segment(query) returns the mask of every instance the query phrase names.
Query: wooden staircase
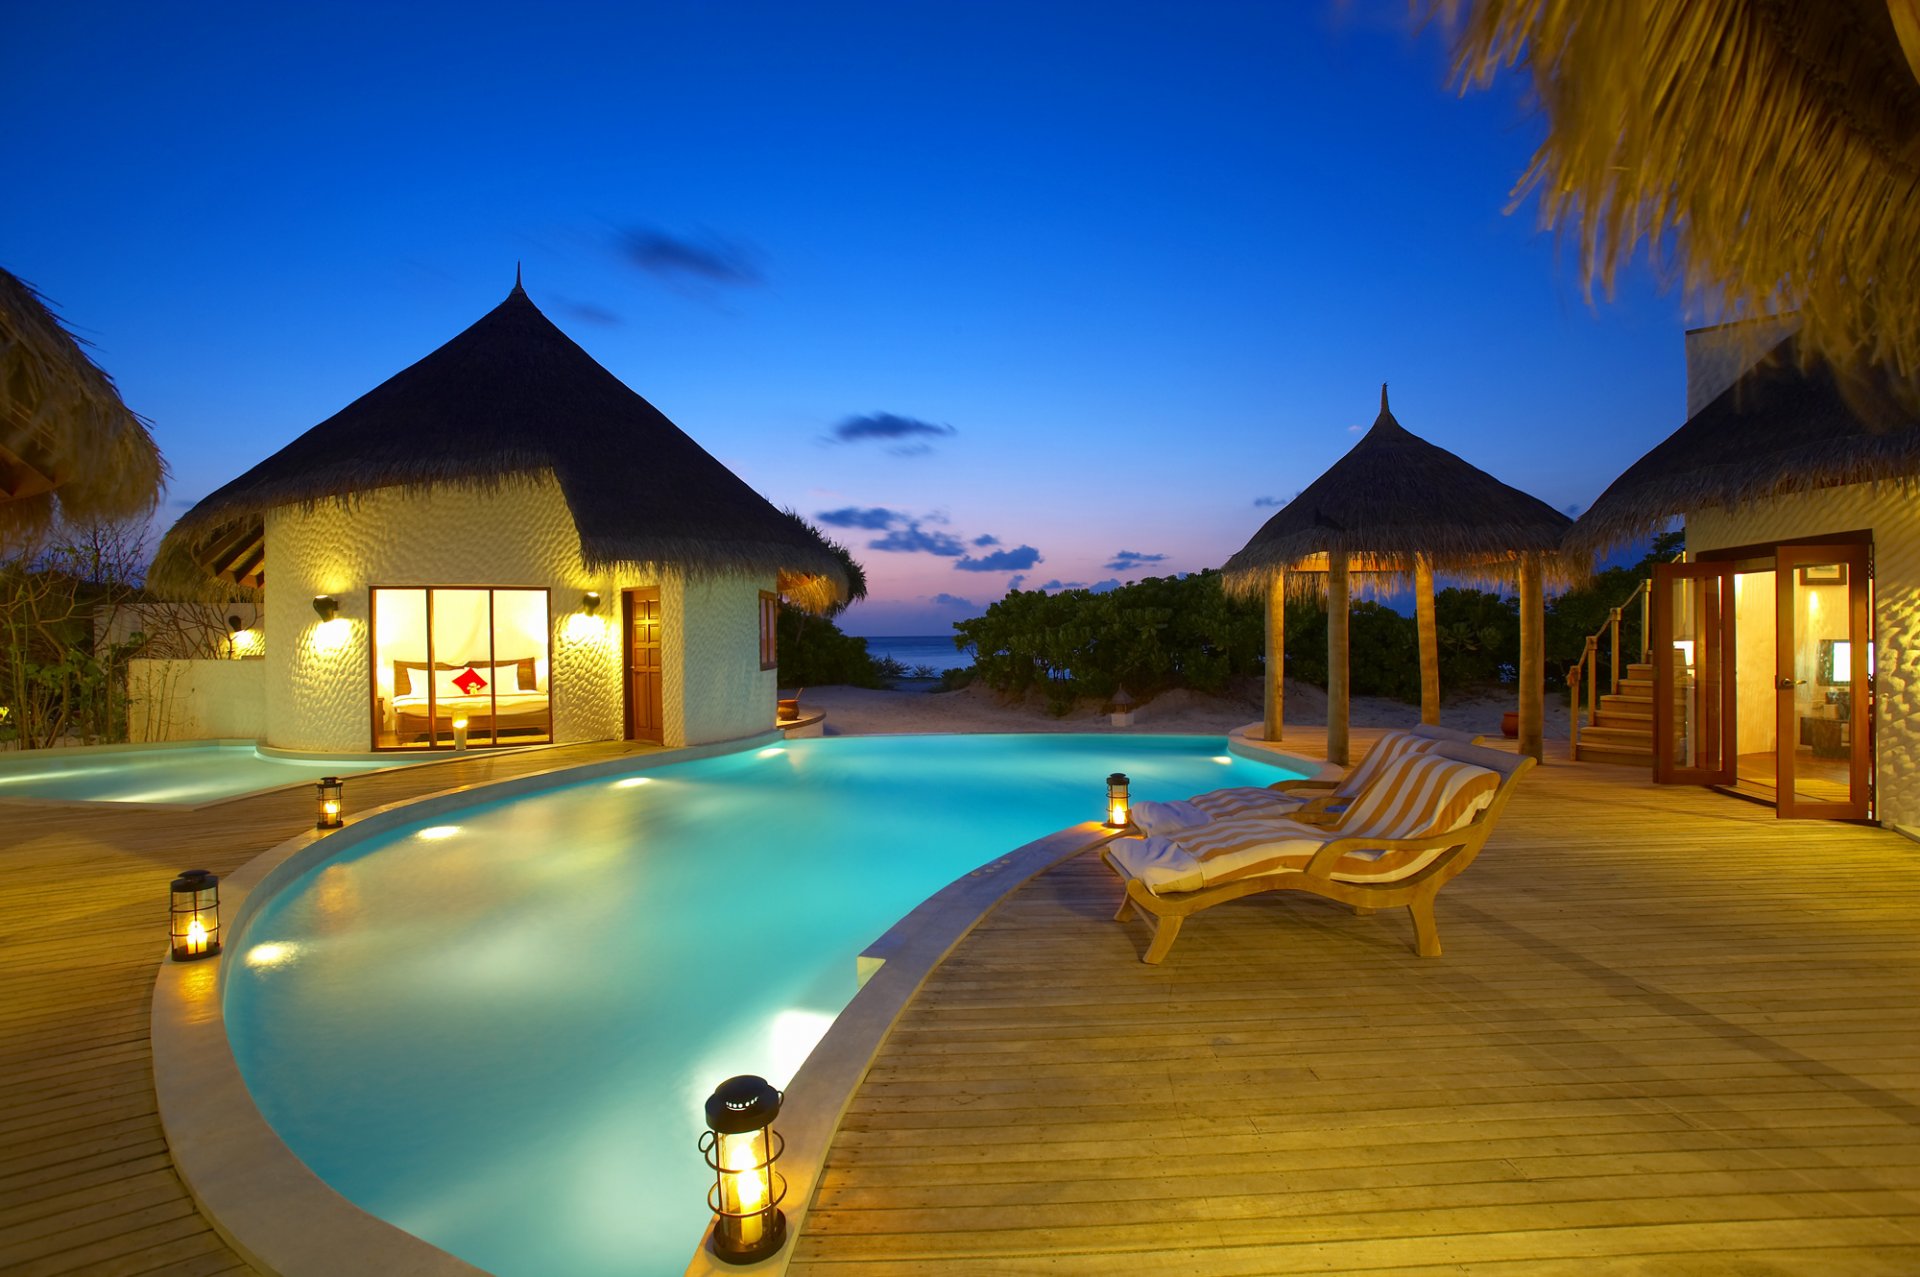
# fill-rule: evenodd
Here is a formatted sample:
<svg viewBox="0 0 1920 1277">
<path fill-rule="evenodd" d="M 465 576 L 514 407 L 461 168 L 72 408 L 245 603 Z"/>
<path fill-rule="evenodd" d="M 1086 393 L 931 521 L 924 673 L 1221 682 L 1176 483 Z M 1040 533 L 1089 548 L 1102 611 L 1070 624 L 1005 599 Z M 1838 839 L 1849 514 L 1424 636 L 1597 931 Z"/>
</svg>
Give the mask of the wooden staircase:
<svg viewBox="0 0 1920 1277">
<path fill-rule="evenodd" d="M 1653 762 L 1653 666 L 1647 662 L 1626 665 L 1617 693 L 1600 695 L 1591 724 L 1578 724 L 1576 757 L 1581 761 L 1652 768 Z"/>
</svg>

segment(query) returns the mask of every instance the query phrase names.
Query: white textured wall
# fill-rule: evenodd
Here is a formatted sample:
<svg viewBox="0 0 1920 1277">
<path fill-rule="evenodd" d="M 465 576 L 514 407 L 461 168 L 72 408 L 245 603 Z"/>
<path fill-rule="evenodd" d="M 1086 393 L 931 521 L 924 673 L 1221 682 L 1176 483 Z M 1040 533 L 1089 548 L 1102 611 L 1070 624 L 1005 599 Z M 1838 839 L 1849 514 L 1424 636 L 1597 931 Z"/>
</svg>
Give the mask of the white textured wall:
<svg viewBox="0 0 1920 1277">
<path fill-rule="evenodd" d="M 371 744 L 369 589 L 376 586 L 518 586 L 550 589 L 554 738 L 563 742 L 613 738 L 623 734 L 616 586 L 612 577 L 589 574 L 580 561 L 578 533 L 557 484 L 548 476 L 513 481 L 492 490 L 449 486 L 411 492 L 393 487 L 361 494 L 349 507 L 326 501 L 308 511 L 292 505 L 268 511 L 266 523 L 266 595 L 268 741 L 278 747 L 320 751 L 365 751 Z M 331 594 L 341 601 L 338 619 L 323 626 L 311 606 L 316 594 Z M 599 590 L 609 602 L 596 618 L 580 612 L 580 597 L 586 590 Z"/>
<path fill-rule="evenodd" d="M 266 737 L 266 661 L 260 660 L 134 659 L 128 663 L 129 739 L 133 742 L 234 738 L 259 739 Z"/>
<path fill-rule="evenodd" d="M 775 673 L 758 669 L 758 590 L 773 588 L 773 581 L 740 576 L 686 583 L 677 573 L 590 575 L 581 564 L 577 531 L 558 485 L 547 475 L 488 490 L 448 486 L 416 492 L 388 488 L 364 494 L 349 508 L 326 502 L 309 511 L 287 506 L 268 512 L 266 631 L 274 636 L 265 661 L 267 740 L 277 747 L 323 751 L 365 751 L 371 744 L 369 590 L 373 587 L 474 586 L 547 588 L 550 593 L 554 733 L 559 742 L 618 738 L 625 731 L 620 620 L 622 589 L 658 585 L 666 619 L 662 642 L 664 734 L 668 745 L 699 744 L 768 730 L 774 717 Z M 341 604 L 338 618 L 323 626 L 311 606 L 316 594 L 333 594 Z M 580 611 L 581 595 L 597 589 L 605 600 L 598 616 Z"/>
<path fill-rule="evenodd" d="M 775 590 L 775 580 L 731 575 L 723 578 L 685 582 L 680 593 L 685 643 L 682 655 L 683 668 L 684 744 L 697 744 L 730 739 L 770 729 L 776 716 L 777 670 L 759 670 L 759 592 Z"/>
<path fill-rule="evenodd" d="M 1690 554 L 1712 549 L 1783 540 L 1808 540 L 1841 532 L 1872 530 L 1874 541 L 1874 603 L 1876 654 L 1876 741 L 1878 818 L 1883 822 L 1920 827 L 1920 480 L 1852 485 L 1784 496 L 1736 511 L 1712 508 L 1688 513 L 1687 543 Z"/>
</svg>

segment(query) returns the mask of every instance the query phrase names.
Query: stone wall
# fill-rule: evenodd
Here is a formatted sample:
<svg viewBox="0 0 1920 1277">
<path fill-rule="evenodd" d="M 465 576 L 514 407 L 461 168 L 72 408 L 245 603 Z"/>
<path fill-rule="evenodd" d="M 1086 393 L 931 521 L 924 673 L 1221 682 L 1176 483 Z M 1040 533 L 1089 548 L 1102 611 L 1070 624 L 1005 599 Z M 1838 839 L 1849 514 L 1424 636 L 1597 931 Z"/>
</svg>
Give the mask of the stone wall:
<svg viewBox="0 0 1920 1277">
<path fill-rule="evenodd" d="M 1876 789 L 1878 818 L 1884 823 L 1920 828 L 1920 480 L 1851 485 L 1787 495 L 1735 511 L 1708 509 L 1691 512 L 1686 519 L 1689 554 L 1720 548 L 1784 541 L 1808 541 L 1838 533 L 1867 530 L 1873 533 L 1874 572 Z"/>
</svg>

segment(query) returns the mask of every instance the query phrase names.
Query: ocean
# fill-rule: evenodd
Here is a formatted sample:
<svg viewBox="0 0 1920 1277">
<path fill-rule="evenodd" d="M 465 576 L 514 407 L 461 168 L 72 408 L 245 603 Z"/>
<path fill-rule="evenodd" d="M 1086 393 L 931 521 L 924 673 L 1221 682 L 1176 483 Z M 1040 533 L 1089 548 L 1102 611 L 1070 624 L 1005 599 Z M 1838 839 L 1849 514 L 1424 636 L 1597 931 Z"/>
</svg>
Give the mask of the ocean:
<svg viewBox="0 0 1920 1277">
<path fill-rule="evenodd" d="M 948 669 L 965 668 L 972 664 L 970 653 L 955 648 L 953 634 L 942 635 L 900 636 L 869 636 L 865 638 L 868 653 L 875 659 L 890 657 L 909 670 L 922 666 L 931 667 L 937 674 Z"/>
</svg>

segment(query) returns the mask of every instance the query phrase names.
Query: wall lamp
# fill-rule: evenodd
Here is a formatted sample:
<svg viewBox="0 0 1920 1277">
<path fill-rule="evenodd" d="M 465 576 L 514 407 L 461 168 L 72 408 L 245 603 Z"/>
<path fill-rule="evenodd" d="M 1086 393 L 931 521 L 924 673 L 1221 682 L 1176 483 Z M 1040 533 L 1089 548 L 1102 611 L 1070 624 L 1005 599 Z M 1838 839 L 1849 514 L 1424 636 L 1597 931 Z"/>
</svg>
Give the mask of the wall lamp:
<svg viewBox="0 0 1920 1277">
<path fill-rule="evenodd" d="M 596 591 L 588 591 L 583 594 L 581 602 L 582 611 L 590 615 L 597 614 L 602 605 L 602 595 Z"/>
<path fill-rule="evenodd" d="M 323 622 L 330 622 L 337 616 L 339 609 L 339 602 L 336 597 L 324 594 L 315 596 L 313 600 L 313 608 Z"/>
</svg>

